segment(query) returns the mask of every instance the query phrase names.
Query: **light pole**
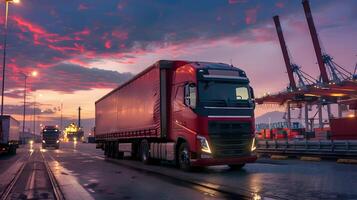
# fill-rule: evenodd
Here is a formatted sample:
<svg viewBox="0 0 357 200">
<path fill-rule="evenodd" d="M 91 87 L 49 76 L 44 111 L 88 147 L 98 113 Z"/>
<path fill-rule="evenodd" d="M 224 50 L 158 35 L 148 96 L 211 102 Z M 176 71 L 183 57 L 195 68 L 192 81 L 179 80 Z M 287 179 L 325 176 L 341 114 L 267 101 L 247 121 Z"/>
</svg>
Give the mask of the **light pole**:
<svg viewBox="0 0 357 200">
<path fill-rule="evenodd" d="M 5 6 L 5 16 L 4 33 L 4 39 L 3 46 L 4 44 L 3 55 L 3 61 L 2 78 L 2 83 L 1 100 L 1 116 L 3 116 L 4 99 L 5 81 L 6 56 L 7 37 L 7 36 L 8 12 L 9 3 L 11 2 L 15 3 L 19 3 L 21 1 L 19 0 L 5 0 L 6 5 Z"/>
<path fill-rule="evenodd" d="M 29 76 L 30 75 L 28 75 L 24 73 L 21 74 L 24 76 L 24 98 L 23 113 L 23 126 L 22 131 L 24 134 L 25 130 L 25 125 L 26 109 L 26 95 L 27 83 L 27 79 Z M 35 71 L 33 71 L 30 76 L 33 76 L 31 77 L 36 77 L 38 73 Z"/>
</svg>

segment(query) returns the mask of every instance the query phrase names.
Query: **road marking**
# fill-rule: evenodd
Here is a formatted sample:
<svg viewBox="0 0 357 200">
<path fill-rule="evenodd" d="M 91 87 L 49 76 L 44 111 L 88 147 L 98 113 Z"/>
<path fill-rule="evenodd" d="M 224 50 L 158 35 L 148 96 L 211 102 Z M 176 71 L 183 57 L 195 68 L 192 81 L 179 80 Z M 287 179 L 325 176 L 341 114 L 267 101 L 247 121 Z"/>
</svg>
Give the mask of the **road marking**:
<svg viewBox="0 0 357 200">
<path fill-rule="evenodd" d="M 321 161 L 321 158 L 319 157 L 315 157 L 304 156 L 300 157 L 300 160 L 305 161 Z"/>
<path fill-rule="evenodd" d="M 357 164 L 357 159 L 339 159 L 338 158 L 337 163 L 352 164 Z"/>
</svg>

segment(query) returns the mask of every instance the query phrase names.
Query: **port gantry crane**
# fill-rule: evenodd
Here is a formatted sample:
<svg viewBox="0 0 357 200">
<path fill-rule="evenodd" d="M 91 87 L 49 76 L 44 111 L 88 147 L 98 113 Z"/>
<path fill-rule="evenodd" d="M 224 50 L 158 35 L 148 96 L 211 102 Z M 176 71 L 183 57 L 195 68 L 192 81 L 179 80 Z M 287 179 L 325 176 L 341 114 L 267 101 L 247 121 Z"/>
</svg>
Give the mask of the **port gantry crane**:
<svg viewBox="0 0 357 200">
<path fill-rule="evenodd" d="M 291 120 L 290 105 L 294 104 L 300 108 L 303 103 L 305 106 L 305 124 L 306 130 L 309 126 L 309 112 L 308 105 L 317 105 L 317 111 L 319 118 L 319 127 L 323 129 L 322 108 L 326 104 L 329 118 L 332 118 L 330 105 L 333 103 L 338 103 L 338 117 L 342 118 L 341 104 L 349 105 L 351 109 L 357 109 L 357 77 L 356 73 L 357 67 L 357 63 L 354 74 L 351 73 L 333 61 L 333 57 L 322 51 L 308 0 L 302 0 L 306 18 L 313 44 L 320 72 L 320 78 L 317 80 L 301 70 L 299 66 L 291 62 L 283 34 L 279 18 L 279 16 L 275 16 L 273 17 L 282 52 L 289 80 L 289 86 L 287 90 L 273 95 L 269 94 L 257 99 L 258 104 L 268 103 L 287 104 L 287 120 L 288 128 L 290 128 Z M 298 80 L 296 85 L 295 76 Z"/>
</svg>

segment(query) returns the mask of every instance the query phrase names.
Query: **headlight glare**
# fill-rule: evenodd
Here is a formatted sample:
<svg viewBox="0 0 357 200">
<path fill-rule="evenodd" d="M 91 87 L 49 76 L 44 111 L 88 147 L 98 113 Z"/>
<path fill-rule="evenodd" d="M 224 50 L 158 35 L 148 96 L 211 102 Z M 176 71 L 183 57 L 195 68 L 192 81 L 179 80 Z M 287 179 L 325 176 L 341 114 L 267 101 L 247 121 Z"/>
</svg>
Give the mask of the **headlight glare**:
<svg viewBox="0 0 357 200">
<path fill-rule="evenodd" d="M 199 140 L 201 148 L 201 151 L 207 153 L 211 153 L 211 151 L 210 147 L 206 138 L 201 136 L 197 136 L 198 141 Z"/>
<path fill-rule="evenodd" d="M 251 149 L 252 152 L 256 150 L 256 145 L 255 138 L 253 138 Z"/>
</svg>

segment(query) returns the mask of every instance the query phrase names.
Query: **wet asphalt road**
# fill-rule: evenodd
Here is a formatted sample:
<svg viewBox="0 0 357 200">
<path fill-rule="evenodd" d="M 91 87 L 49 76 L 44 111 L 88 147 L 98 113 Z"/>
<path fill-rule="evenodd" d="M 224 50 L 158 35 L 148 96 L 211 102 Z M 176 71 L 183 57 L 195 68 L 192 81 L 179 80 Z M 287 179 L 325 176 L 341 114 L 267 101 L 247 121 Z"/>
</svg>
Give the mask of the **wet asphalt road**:
<svg viewBox="0 0 357 200">
<path fill-rule="evenodd" d="M 238 199 L 242 198 L 263 199 L 357 199 L 357 165 L 341 164 L 330 161 L 313 162 L 296 160 L 288 160 L 276 161 L 268 159 L 259 159 L 257 163 L 247 165 L 242 171 L 232 171 L 226 166 L 208 168 L 200 172 L 190 173 L 182 172 L 169 165 L 143 165 L 139 162 L 126 160 L 116 161 L 105 159 L 101 150 L 95 149 L 95 144 L 82 144 L 64 143 L 59 150 L 50 149 L 41 151 L 53 172 L 66 199 Z M 1 173 L 9 169 L 28 155 L 28 147 L 23 147 L 15 157 L 0 157 L 0 190 L 4 189 L 5 176 Z M 212 190 L 179 180 L 185 180 L 218 189 Z M 33 156 L 41 153 L 38 146 L 34 146 L 39 150 L 33 152 Z"/>
</svg>

